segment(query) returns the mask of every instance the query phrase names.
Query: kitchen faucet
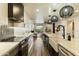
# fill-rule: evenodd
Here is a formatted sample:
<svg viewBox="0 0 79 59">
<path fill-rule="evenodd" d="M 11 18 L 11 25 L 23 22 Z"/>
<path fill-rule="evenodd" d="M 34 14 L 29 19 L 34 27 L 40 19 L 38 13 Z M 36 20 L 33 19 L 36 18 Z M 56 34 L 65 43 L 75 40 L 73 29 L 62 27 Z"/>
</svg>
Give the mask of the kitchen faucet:
<svg viewBox="0 0 79 59">
<path fill-rule="evenodd" d="M 62 25 L 58 25 L 57 30 L 57 32 L 60 31 L 61 26 L 63 28 L 63 32 L 62 35 L 65 40 L 65 27 Z"/>
</svg>

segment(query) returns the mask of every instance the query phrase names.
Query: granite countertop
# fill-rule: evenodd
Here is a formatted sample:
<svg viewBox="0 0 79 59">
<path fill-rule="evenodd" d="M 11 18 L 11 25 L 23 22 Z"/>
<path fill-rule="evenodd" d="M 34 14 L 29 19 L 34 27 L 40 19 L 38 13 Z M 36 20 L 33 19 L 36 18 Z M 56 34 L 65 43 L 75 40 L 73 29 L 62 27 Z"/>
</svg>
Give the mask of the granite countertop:
<svg viewBox="0 0 79 59">
<path fill-rule="evenodd" d="M 56 52 L 58 52 L 58 44 L 62 46 L 66 49 L 72 53 L 77 56 L 79 56 L 79 39 L 73 39 L 70 41 L 69 41 L 66 39 L 64 39 L 55 34 L 51 33 L 53 34 L 48 33 L 50 34 L 46 33 L 45 33 L 48 37 L 49 35 L 49 42 L 52 47 L 53 47 Z"/>
<path fill-rule="evenodd" d="M 59 42 L 59 45 L 63 46 L 64 48 L 76 56 L 79 56 L 79 40 L 77 39 L 73 39 L 75 40 L 69 41 L 67 40 Z"/>
<path fill-rule="evenodd" d="M 3 56 L 10 52 L 11 50 L 18 46 L 19 42 L 0 42 L 0 56 Z"/>
</svg>

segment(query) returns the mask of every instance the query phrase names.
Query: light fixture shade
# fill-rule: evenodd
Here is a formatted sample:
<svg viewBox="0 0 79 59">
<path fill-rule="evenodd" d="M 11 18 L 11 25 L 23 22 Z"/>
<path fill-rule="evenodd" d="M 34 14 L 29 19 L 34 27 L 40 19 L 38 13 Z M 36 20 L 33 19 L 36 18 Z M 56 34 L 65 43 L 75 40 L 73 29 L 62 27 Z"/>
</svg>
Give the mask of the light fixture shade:
<svg viewBox="0 0 79 59">
<path fill-rule="evenodd" d="M 57 22 L 58 21 L 58 17 L 55 15 L 54 14 L 51 18 L 51 22 Z"/>
<path fill-rule="evenodd" d="M 68 5 L 69 6 L 65 6 L 61 8 L 59 13 L 60 15 L 60 17 L 65 18 L 67 18 L 71 16 L 74 12 L 74 8 L 73 7 Z"/>
</svg>

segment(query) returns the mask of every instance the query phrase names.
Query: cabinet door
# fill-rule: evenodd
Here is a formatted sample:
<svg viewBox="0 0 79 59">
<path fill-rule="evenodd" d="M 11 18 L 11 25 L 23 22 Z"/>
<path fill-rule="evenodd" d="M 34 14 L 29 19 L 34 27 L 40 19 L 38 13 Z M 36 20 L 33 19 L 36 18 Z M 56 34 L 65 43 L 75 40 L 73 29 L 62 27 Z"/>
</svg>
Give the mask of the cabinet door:
<svg viewBox="0 0 79 59">
<path fill-rule="evenodd" d="M 27 56 L 28 54 L 28 44 L 25 44 L 25 46 L 23 46 L 22 50 L 22 54 L 23 56 Z"/>
</svg>

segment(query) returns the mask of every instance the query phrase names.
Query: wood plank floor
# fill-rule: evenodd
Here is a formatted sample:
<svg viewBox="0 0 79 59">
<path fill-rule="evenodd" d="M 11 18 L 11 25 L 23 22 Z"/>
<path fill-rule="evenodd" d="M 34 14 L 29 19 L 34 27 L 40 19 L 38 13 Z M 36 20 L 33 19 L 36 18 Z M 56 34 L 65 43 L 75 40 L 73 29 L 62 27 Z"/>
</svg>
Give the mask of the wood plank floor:
<svg viewBox="0 0 79 59">
<path fill-rule="evenodd" d="M 47 47 L 44 46 L 43 41 L 42 39 L 38 38 L 34 43 L 34 50 L 31 56 L 49 56 L 48 50 Z"/>
<path fill-rule="evenodd" d="M 49 53 L 46 47 L 44 47 L 44 51 L 42 51 L 40 55 L 36 55 L 36 53 L 39 53 L 35 51 L 34 50 L 31 56 L 49 56 Z"/>
</svg>

